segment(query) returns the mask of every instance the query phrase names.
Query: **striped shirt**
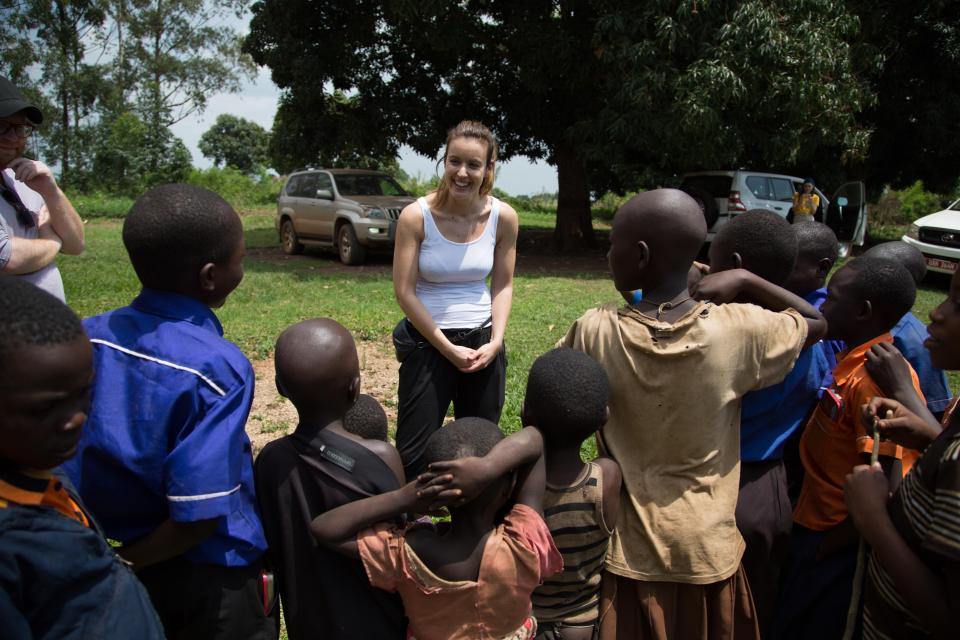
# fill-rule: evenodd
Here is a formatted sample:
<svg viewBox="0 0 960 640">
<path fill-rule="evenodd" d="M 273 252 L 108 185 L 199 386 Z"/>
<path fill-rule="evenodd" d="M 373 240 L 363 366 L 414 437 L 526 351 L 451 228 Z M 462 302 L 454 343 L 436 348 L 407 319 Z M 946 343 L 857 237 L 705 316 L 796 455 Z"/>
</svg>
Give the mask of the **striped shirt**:
<svg viewBox="0 0 960 640">
<path fill-rule="evenodd" d="M 944 564 L 960 562 L 960 420 L 954 420 L 927 449 L 904 480 L 899 490 L 891 499 L 888 510 L 896 530 L 933 573 L 944 579 Z M 910 609 L 888 573 L 878 560 L 876 554 L 871 554 L 864 597 L 863 638 L 867 640 L 878 639 L 927 638 L 932 636 Z"/>
<path fill-rule="evenodd" d="M 559 623 L 575 626 L 588 626 L 598 622 L 600 578 L 612 530 L 605 522 L 602 505 L 602 468 L 590 461 L 571 486 L 558 486 L 547 483 L 544 498 L 544 518 L 563 558 L 564 571 L 546 580 L 532 595 L 535 619 L 542 623 Z"/>
</svg>

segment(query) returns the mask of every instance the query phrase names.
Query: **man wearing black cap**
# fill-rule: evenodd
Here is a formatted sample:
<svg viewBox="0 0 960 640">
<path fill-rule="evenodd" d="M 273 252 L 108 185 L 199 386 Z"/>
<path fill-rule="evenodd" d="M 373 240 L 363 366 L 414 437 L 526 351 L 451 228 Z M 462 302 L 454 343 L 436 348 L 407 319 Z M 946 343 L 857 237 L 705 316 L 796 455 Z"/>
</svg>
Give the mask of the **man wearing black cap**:
<svg viewBox="0 0 960 640">
<path fill-rule="evenodd" d="M 55 263 L 58 252 L 73 255 L 80 254 L 84 248 L 84 234 L 83 223 L 73 206 L 58 186 L 50 169 L 45 164 L 22 157 L 27 140 L 43 117 L 39 109 L 28 101 L 13 83 L 0 76 L 0 272 L 20 276 L 61 299 L 65 299 L 62 280 Z"/>
</svg>

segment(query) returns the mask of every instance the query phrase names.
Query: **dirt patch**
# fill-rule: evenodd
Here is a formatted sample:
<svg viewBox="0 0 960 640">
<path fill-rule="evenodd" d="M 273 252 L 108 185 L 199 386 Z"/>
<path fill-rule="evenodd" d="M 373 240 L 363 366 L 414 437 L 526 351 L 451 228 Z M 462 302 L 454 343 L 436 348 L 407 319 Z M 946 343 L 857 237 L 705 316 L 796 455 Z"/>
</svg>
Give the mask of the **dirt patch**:
<svg viewBox="0 0 960 640">
<path fill-rule="evenodd" d="M 255 392 L 246 430 L 252 443 L 254 456 L 269 442 L 292 432 L 297 425 L 298 416 L 291 402 L 278 394 L 274 381 L 274 362 L 272 358 L 254 361 L 253 366 L 256 378 Z M 362 379 L 361 392 L 375 397 L 386 411 L 392 432 L 396 425 L 397 385 L 399 364 L 394 357 L 392 345 L 385 339 L 383 342 L 364 341 L 357 344 Z"/>
</svg>

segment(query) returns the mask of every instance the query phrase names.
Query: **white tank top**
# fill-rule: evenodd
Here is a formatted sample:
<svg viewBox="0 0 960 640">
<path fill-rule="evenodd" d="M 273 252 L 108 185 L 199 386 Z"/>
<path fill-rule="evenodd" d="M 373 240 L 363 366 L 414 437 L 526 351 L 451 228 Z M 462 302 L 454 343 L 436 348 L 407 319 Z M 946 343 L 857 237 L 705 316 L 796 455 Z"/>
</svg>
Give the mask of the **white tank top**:
<svg viewBox="0 0 960 640">
<path fill-rule="evenodd" d="M 465 243 L 454 242 L 443 236 L 437 227 L 425 198 L 418 198 L 424 221 L 424 238 L 419 251 L 419 271 L 416 287 L 416 296 L 426 308 L 435 324 L 442 329 L 479 327 L 491 317 L 491 294 L 486 282 L 493 266 L 500 201 L 491 197 L 491 212 L 481 235 L 473 241 Z"/>
</svg>

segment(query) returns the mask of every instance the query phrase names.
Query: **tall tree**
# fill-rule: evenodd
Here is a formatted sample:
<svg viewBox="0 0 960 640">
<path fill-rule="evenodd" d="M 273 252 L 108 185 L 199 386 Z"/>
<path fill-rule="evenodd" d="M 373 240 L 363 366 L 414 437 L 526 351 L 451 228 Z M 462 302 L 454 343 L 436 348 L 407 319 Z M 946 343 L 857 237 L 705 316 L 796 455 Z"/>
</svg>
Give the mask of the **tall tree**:
<svg viewBox="0 0 960 640">
<path fill-rule="evenodd" d="M 337 90 L 357 101 L 352 111 L 394 146 L 404 143 L 431 157 L 442 143 L 444 130 L 464 118 L 479 119 L 494 127 L 502 143 L 502 157 L 545 158 L 558 169 L 559 197 L 555 238 L 563 248 L 591 242 L 590 191 L 652 184 L 675 171 L 716 163 L 728 166 L 750 162 L 781 166 L 804 163 L 823 142 L 848 155 L 863 154 L 867 134 L 852 117 L 870 98 L 869 90 L 853 73 L 848 42 L 856 35 L 857 21 L 838 0 L 652 0 L 640 3 L 623 0 L 466 0 L 455 4 L 433 0 L 341 0 L 316 4 L 306 0 L 258 0 L 245 47 L 258 63 L 268 65 L 288 104 L 320 104 Z M 324 137 L 302 135 L 321 151 Z M 317 117 L 301 131 L 325 127 Z"/>
<path fill-rule="evenodd" d="M 236 28 L 229 24 L 230 17 L 239 18 L 246 4 L 246 0 L 118 0 L 121 4 L 112 13 L 124 35 L 119 37 L 120 47 L 117 55 L 119 79 L 132 85 L 118 87 L 122 96 L 131 95 L 138 112 L 150 131 L 159 137 L 164 129 L 204 109 L 208 98 L 218 92 L 238 92 L 242 78 L 253 76 L 254 68 L 249 57 L 240 51 L 241 40 Z M 163 158 L 151 158 L 151 169 L 157 169 Z"/>
<path fill-rule="evenodd" d="M 201 135 L 198 147 L 205 157 L 212 159 L 217 167 L 222 165 L 234 168 L 248 174 L 258 173 L 268 165 L 267 151 L 270 139 L 270 133 L 254 122 L 229 114 L 220 114 L 210 128 Z"/>
<path fill-rule="evenodd" d="M 9 6 L 3 35 L 21 51 L 9 51 L 10 71 L 16 81 L 33 90 L 35 97 L 39 97 L 45 113 L 44 138 L 47 160 L 60 164 L 60 183 L 65 186 L 77 186 L 90 159 L 89 149 L 97 99 L 102 88 L 103 67 L 88 61 L 88 54 L 95 45 L 93 36 L 103 23 L 105 16 L 99 0 L 28 0 Z M 36 74 L 26 73 L 35 64 Z M 24 65 L 25 55 L 30 64 Z"/>
<path fill-rule="evenodd" d="M 851 6 L 861 17 L 863 23 L 861 47 L 866 56 L 878 56 L 882 63 L 878 70 L 867 74 L 878 100 L 861 115 L 862 125 L 873 130 L 866 162 L 857 169 L 878 189 L 886 184 L 902 189 L 921 179 L 927 187 L 941 193 L 952 192 L 960 176 L 960 147 L 954 142 L 960 138 L 960 13 L 955 2 L 947 0 L 931 0 L 916 3 L 891 0 L 850 0 Z"/>
</svg>

